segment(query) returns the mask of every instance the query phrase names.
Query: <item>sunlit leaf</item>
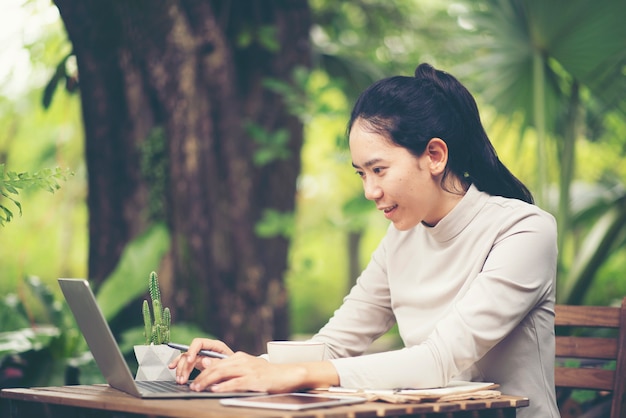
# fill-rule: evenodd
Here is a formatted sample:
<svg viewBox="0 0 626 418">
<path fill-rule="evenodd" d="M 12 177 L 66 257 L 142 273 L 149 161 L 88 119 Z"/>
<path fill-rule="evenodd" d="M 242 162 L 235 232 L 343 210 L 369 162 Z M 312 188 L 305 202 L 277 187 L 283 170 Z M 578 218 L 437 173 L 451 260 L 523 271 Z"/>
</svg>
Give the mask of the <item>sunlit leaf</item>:
<svg viewBox="0 0 626 418">
<path fill-rule="evenodd" d="M 49 345 L 51 340 L 58 337 L 61 334 L 58 328 L 51 326 L 37 326 L 39 327 L 27 328 L 20 330 L 0 333 L 0 357 L 8 354 L 21 353 L 33 350 L 40 350 Z"/>
<path fill-rule="evenodd" d="M 148 288 L 148 278 L 151 271 L 157 271 L 164 255 L 168 251 L 170 243 L 169 232 L 164 224 L 156 224 L 127 245 L 122 254 L 119 263 L 111 274 L 103 283 L 97 293 L 97 300 L 106 319 L 110 320 L 131 302 L 147 292 Z M 141 316 L 141 304 L 137 305 L 137 316 Z"/>
</svg>

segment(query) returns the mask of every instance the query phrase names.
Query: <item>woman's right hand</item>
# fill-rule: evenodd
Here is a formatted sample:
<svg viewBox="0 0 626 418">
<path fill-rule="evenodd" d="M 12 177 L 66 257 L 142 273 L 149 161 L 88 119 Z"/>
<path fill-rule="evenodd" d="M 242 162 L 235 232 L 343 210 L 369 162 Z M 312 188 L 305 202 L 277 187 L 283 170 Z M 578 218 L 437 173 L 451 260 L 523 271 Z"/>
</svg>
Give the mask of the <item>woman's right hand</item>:
<svg viewBox="0 0 626 418">
<path fill-rule="evenodd" d="M 194 368 L 201 370 L 209 366 L 213 361 L 222 361 L 219 359 L 206 357 L 198 354 L 200 350 L 205 349 L 225 354 L 230 357 L 234 352 L 222 341 L 203 338 L 195 338 L 192 341 L 187 352 L 181 354 L 167 366 L 171 369 L 176 369 L 176 382 L 180 384 L 186 384 L 190 375 Z"/>
</svg>

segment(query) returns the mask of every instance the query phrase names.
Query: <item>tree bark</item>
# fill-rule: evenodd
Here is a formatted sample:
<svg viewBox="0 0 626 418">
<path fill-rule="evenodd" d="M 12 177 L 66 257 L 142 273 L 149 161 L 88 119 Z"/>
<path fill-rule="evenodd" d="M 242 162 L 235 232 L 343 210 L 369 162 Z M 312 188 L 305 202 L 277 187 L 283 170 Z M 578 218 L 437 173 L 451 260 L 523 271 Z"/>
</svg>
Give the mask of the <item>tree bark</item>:
<svg viewBox="0 0 626 418">
<path fill-rule="evenodd" d="M 283 278 L 287 265 L 288 237 L 260 238 L 254 229 L 267 209 L 289 214 L 294 210 L 296 179 L 301 167 L 302 123 L 288 109 L 283 99 L 263 86 L 267 78 L 287 81 L 296 66 L 310 66 L 309 26 L 310 14 L 306 0 L 196 1 L 141 0 L 132 2 L 92 0 L 55 0 L 74 48 L 78 64 L 85 133 L 89 191 L 90 228 L 89 275 L 100 282 L 113 270 L 125 245 L 156 219 L 148 217 L 157 185 L 141 171 L 142 150 L 148 141 L 164 141 L 164 192 L 157 201 L 165 204 L 160 215 L 170 228 L 172 244 L 167 263 L 161 266 L 160 279 L 166 289 L 176 289 L 164 298 L 172 308 L 177 321 L 194 321 L 235 348 L 261 353 L 267 340 L 288 337 L 287 301 Z M 276 158 L 262 165 L 253 161 L 261 145 L 249 132 L 252 125 L 271 135 L 280 129 L 287 129 L 289 140 L 285 146 L 290 158 Z"/>
</svg>

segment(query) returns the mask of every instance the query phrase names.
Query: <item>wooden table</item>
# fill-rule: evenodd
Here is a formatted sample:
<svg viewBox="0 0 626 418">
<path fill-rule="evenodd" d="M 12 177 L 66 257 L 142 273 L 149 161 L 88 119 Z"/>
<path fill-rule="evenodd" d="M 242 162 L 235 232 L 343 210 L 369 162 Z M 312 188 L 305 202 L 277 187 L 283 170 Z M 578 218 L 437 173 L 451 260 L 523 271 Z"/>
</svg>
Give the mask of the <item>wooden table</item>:
<svg viewBox="0 0 626 418">
<path fill-rule="evenodd" d="M 423 418 L 450 417 L 476 418 L 480 417 L 503 418 L 511 418 L 516 416 L 516 408 L 528 406 L 530 401 L 524 397 L 504 396 L 492 399 L 450 402 L 434 402 L 411 404 L 393 404 L 376 402 L 296 412 L 221 406 L 218 399 L 156 399 L 146 400 L 138 399 L 105 385 L 80 385 L 74 386 L 3 389 L 0 393 L 0 414 L 3 418 L 26 417 L 60 417 L 67 418 L 90 417 L 113 417 L 117 418 L 144 417 L 162 417 L 195 418 L 203 417 L 238 418 L 250 417 L 259 418 L 355 418 L 378 417 L 418 417 Z"/>
</svg>

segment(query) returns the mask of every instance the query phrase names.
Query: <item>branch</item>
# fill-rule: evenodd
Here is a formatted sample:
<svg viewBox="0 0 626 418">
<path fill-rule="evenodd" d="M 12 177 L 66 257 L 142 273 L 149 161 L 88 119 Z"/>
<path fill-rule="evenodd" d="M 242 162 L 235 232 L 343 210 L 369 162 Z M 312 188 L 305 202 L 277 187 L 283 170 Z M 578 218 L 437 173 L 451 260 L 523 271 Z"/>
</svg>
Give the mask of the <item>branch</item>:
<svg viewBox="0 0 626 418">
<path fill-rule="evenodd" d="M 59 181 L 64 181 L 74 173 L 66 169 L 64 170 L 58 167 L 54 169 L 44 169 L 40 171 L 32 173 L 25 172 L 19 173 L 5 170 L 5 164 L 0 164 L 0 199 L 3 197 L 9 200 L 12 204 L 16 206 L 21 217 L 22 211 L 21 203 L 16 199 L 20 191 L 28 189 L 42 189 L 53 193 L 60 188 Z M 14 215 L 12 211 L 0 201 L 0 226 L 4 226 L 6 223 L 10 222 Z"/>
</svg>

